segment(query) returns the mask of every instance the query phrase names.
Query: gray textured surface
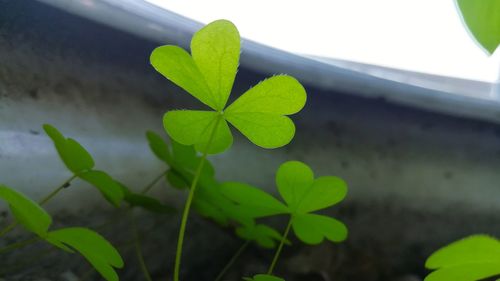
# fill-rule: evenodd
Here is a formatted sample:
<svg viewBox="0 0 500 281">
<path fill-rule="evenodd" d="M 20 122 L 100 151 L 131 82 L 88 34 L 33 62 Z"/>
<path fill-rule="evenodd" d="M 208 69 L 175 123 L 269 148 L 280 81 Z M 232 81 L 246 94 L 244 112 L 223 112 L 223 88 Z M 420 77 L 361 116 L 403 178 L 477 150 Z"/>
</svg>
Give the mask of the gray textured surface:
<svg viewBox="0 0 500 281">
<path fill-rule="evenodd" d="M 269 151 L 255 147 L 236 133 L 235 145 L 228 153 L 213 157 L 220 180 L 241 180 L 269 189 L 273 187 L 274 172 L 281 162 L 295 158 L 311 165 L 318 175 L 334 174 L 343 177 L 349 183 L 350 191 L 347 202 L 334 210 L 336 214 L 349 225 L 351 234 L 348 242 L 339 246 L 326 243 L 318 247 L 293 247 L 287 250 L 278 271 L 291 280 L 390 280 L 422 275 L 424 258 L 439 245 L 473 232 L 500 234 L 498 219 L 500 191 L 500 127 L 494 124 L 449 117 L 394 105 L 381 99 L 367 99 L 309 88 L 308 105 L 295 119 L 297 126 L 297 136 L 286 148 Z M 146 128 L 161 132 L 161 115 L 170 108 L 198 107 L 189 96 L 157 75 L 148 64 L 149 53 L 155 44 L 66 14 L 32 1 L 0 1 L 0 182 L 16 188 L 34 198 L 39 198 L 68 177 L 50 142 L 41 129 L 43 122 L 52 123 L 68 135 L 78 140 L 95 155 L 97 167 L 138 189 L 164 168 L 148 151 L 144 135 Z M 210 280 L 238 244 L 230 233 L 197 218 L 190 225 L 186 256 L 190 280 Z M 94 190 L 80 182 L 76 182 L 48 206 L 58 225 L 95 226 L 110 216 L 110 211 Z M 179 216 L 161 217 L 141 216 L 141 228 L 149 236 L 144 246 L 149 265 L 157 278 L 169 272 Z M 18 280 L 42 279 L 65 280 L 60 274 L 81 276 L 88 267 L 78 259 L 56 254 L 19 271 Z M 270 259 L 269 251 L 252 249 L 239 266 L 246 274 L 261 270 Z M 240 93 L 263 77 L 244 68 L 239 72 L 235 92 Z M 103 233 L 117 244 L 128 238 L 128 227 L 125 222 Z M 180 196 L 164 186 L 154 189 L 165 201 L 178 205 Z M 127 255 L 130 266 L 123 273 L 123 280 L 139 280 L 135 259 Z M 36 246 L 18 254 L 25 257 L 44 249 Z M 2 263 L 13 262 L 17 256 L 0 258 Z M 16 275 L 10 274 L 6 280 L 16 280 Z M 150 229 L 154 221 L 158 221 L 158 227 Z M 17 232 L 8 239 L 18 239 Z"/>
</svg>

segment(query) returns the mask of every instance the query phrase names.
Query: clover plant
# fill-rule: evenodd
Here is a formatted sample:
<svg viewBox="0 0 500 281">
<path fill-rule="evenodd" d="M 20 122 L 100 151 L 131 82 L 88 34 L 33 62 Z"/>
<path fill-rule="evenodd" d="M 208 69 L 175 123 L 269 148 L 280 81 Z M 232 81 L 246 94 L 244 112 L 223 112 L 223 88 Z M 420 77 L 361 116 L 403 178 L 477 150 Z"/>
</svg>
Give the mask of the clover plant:
<svg viewBox="0 0 500 281">
<path fill-rule="evenodd" d="M 226 106 L 232 89 L 239 62 L 241 40 L 237 29 L 230 21 L 219 20 L 209 24 L 194 34 L 191 43 L 191 55 L 180 47 L 169 45 L 156 48 L 151 54 L 150 61 L 154 68 L 168 79 L 185 90 L 211 110 L 173 110 L 166 113 L 163 119 L 165 129 L 173 140 L 184 145 L 193 145 L 202 155 L 191 183 L 181 222 L 174 268 L 174 281 L 179 281 L 181 256 L 187 220 L 196 189 L 208 154 L 221 153 L 230 147 L 233 141 L 228 122 L 234 126 L 253 143 L 264 148 L 278 148 L 290 142 L 295 132 L 295 126 L 287 116 L 299 112 L 305 104 L 306 93 L 302 85 L 295 78 L 285 75 L 278 75 L 265 80 L 250 89 L 230 105 Z"/>
<path fill-rule="evenodd" d="M 145 133 L 152 153 L 167 166 L 159 175 L 138 192 L 117 181 L 104 171 L 96 170 L 94 160 L 87 150 L 74 139 L 65 137 L 53 126 L 47 124 L 42 127 L 52 140 L 61 159 L 72 175 L 52 192 L 36 203 L 13 189 L 0 185 L 0 198 L 8 203 L 15 221 L 0 231 L 0 238 L 19 225 L 37 236 L 33 239 L 17 242 L 0 249 L 1 254 L 43 240 L 67 252 L 79 252 L 107 280 L 119 280 L 115 269 L 123 267 L 124 263 L 117 250 L 99 234 L 87 228 L 72 227 L 49 231 L 53 218 L 41 207 L 78 178 L 93 185 L 114 208 L 122 208 L 122 201 L 127 203 L 122 214 L 130 216 L 133 241 L 140 266 L 146 280 L 152 280 L 141 252 L 139 232 L 132 208 L 139 207 L 154 213 L 173 213 L 175 209 L 146 194 L 163 178 L 174 188 L 187 191 L 188 195 L 181 218 L 173 275 L 175 281 L 179 281 L 181 260 L 186 227 L 191 207 L 200 215 L 217 223 L 223 227 L 232 227 L 236 236 L 245 241 L 214 280 L 220 281 L 238 258 L 251 243 L 270 249 L 277 248 L 267 274 L 259 274 L 243 280 L 266 281 L 284 281 L 272 274 L 284 245 L 289 243 L 288 234 L 292 230 L 300 241 L 309 244 L 317 244 L 326 239 L 335 242 L 343 241 L 347 235 L 347 228 L 340 222 L 330 217 L 313 213 L 338 203 L 345 197 L 347 190 L 346 184 L 339 178 L 330 176 L 315 178 L 311 169 L 303 163 L 290 160 L 279 167 L 276 177 L 276 184 L 284 203 L 260 189 L 241 182 L 218 182 L 215 169 L 207 158 L 209 154 L 222 153 L 232 145 L 233 139 L 229 124 L 233 126 L 253 143 L 262 148 L 277 148 L 289 144 L 295 133 L 295 125 L 288 116 L 298 112 L 305 106 L 306 93 L 302 85 L 293 77 L 281 74 L 262 81 L 228 104 L 239 62 L 241 40 L 237 29 L 230 21 L 218 20 L 197 31 L 191 40 L 191 54 L 176 46 L 162 46 L 155 49 L 150 56 L 151 63 L 157 71 L 200 101 L 204 110 L 170 110 L 163 116 L 163 125 L 171 140 L 169 144 L 159 135 L 151 131 Z M 283 234 L 257 220 L 274 215 L 288 215 L 289 222 Z M 116 221 L 111 219 L 109 225 Z"/>
</svg>

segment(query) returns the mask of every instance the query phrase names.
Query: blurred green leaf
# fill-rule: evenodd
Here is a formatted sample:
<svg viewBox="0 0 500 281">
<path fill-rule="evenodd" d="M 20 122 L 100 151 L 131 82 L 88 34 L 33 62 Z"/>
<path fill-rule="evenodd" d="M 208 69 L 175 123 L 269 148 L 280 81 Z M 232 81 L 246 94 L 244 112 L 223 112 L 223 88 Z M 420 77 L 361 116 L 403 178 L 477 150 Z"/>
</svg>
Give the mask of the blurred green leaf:
<svg viewBox="0 0 500 281">
<path fill-rule="evenodd" d="M 163 138 L 154 132 L 152 131 L 146 131 L 146 136 L 148 140 L 149 146 L 151 150 L 156 156 L 158 158 L 166 163 L 166 164 L 171 165 L 172 161 L 172 157 L 169 150 L 167 143 L 163 140 Z"/>
<path fill-rule="evenodd" d="M 476 39 L 479 44 L 491 54 L 495 51 L 500 43 L 500 1 L 496 0 L 457 0 L 457 6 L 458 6 L 465 24 L 472 35 Z"/>
<path fill-rule="evenodd" d="M 261 224 L 248 224 L 237 228 L 236 233 L 239 237 L 245 240 L 254 241 L 262 247 L 267 248 L 275 248 L 277 244 L 283 237 L 279 232 L 272 228 L 268 226 Z M 285 241 L 288 245 L 291 242 L 287 240 Z"/>
<path fill-rule="evenodd" d="M 92 169 L 94 166 L 94 161 L 91 156 L 79 143 L 74 140 L 70 138 L 66 138 L 54 127 L 48 124 L 44 124 L 43 128 L 46 133 L 52 140 L 58 153 L 62 160 L 69 170 L 73 172 L 74 174 L 78 174 L 84 171 Z"/>
<path fill-rule="evenodd" d="M 102 277 L 108 281 L 118 281 L 119 278 L 114 268 L 122 268 L 124 264 L 120 255 L 116 249 L 104 238 L 97 233 L 85 228 L 76 227 L 72 228 L 66 228 L 49 232 L 46 240 L 57 247 L 61 247 L 61 245 L 66 245 L 74 249 L 87 259 L 88 262 L 100 273 Z M 66 246 L 63 250 L 68 250 Z"/>
<path fill-rule="evenodd" d="M 221 184 L 220 189 L 225 196 L 242 206 L 253 218 L 289 213 L 289 209 L 285 205 L 275 198 L 267 193 L 255 187 L 243 183 L 233 182 L 228 182 Z"/>
<path fill-rule="evenodd" d="M 168 112 L 164 115 L 163 124 L 168 134 L 176 141 L 184 145 L 194 145 L 198 151 L 205 151 L 207 145 L 211 137 L 210 146 L 206 152 L 210 154 L 216 154 L 224 151 L 231 146 L 233 139 L 227 123 L 218 112 L 210 111 L 182 110 L 173 110 Z M 213 130 L 216 132 L 212 135 Z"/>
<path fill-rule="evenodd" d="M 474 235 L 452 243 L 442 248 L 431 255 L 426 262 L 426 268 L 436 270 L 429 274 L 424 281 L 472 281 L 481 280 L 486 278 L 495 276 L 500 274 L 500 241 L 487 235 Z"/>
<path fill-rule="evenodd" d="M 189 187 L 188 183 L 174 170 L 170 169 L 167 172 L 166 177 L 167 181 L 174 187 L 180 189 L 189 188 Z"/>
<path fill-rule="evenodd" d="M 130 193 L 125 195 L 125 201 L 133 207 L 140 207 L 146 210 L 157 213 L 171 213 L 175 211 L 173 207 L 166 205 L 162 203 L 158 200 L 152 197 L 136 193 Z"/>
<path fill-rule="evenodd" d="M 283 279 L 275 276 L 264 274 L 257 274 L 252 278 L 244 277 L 243 280 L 250 281 L 286 281 Z"/>
<path fill-rule="evenodd" d="M 6 201 L 16 220 L 19 223 L 28 230 L 36 234 L 41 237 L 45 237 L 52 222 L 51 216 L 40 206 L 36 203 L 22 194 L 4 185 L 0 185 L 0 198 Z"/>
<path fill-rule="evenodd" d="M 123 190 L 115 181 L 113 178 L 106 173 L 102 171 L 95 170 L 91 170 L 80 174 L 79 175 L 80 178 L 86 181 L 98 189 L 108 202 L 112 204 L 117 207 L 119 207 L 121 201 L 124 197 Z"/>
</svg>

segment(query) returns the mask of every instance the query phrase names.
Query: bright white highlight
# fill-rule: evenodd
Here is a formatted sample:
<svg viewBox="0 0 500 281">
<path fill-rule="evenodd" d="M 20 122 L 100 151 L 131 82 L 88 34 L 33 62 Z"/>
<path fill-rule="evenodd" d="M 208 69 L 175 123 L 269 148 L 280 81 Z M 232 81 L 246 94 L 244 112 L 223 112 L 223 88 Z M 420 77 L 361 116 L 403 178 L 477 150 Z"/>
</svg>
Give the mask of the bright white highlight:
<svg viewBox="0 0 500 281">
<path fill-rule="evenodd" d="M 321 0 L 311 1 L 277 0 L 267 1 L 261 0 L 245 1 L 223 0 L 145 0 L 159 6 L 204 23 L 223 18 L 230 20 L 237 25 L 243 37 L 277 48 L 296 53 L 327 57 L 385 66 L 420 72 L 492 82 L 497 80 L 500 66 L 499 51 L 491 58 L 472 40 L 462 24 L 452 0 L 422 0 L 418 1 L 388 0 L 374 1 L 364 0 Z"/>
</svg>

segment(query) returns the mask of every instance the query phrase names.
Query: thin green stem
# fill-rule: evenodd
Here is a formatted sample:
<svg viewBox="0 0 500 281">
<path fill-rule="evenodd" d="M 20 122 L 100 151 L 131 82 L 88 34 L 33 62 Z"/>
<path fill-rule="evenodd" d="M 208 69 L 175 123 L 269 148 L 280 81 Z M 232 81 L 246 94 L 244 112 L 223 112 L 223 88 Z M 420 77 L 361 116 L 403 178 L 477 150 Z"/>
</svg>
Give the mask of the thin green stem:
<svg viewBox="0 0 500 281">
<path fill-rule="evenodd" d="M 43 205 L 49 201 L 58 193 L 63 189 L 69 186 L 70 182 L 77 177 L 77 175 L 73 175 L 67 180 L 62 184 L 38 202 L 39 205 Z M 18 224 L 18 222 L 14 221 L 13 222 L 0 231 L 0 237 L 1 237 L 13 230 Z"/>
<path fill-rule="evenodd" d="M 155 186 L 157 182 L 163 178 L 167 172 L 167 170 L 165 171 L 159 175 L 152 181 L 147 185 L 145 186 L 141 192 L 141 194 L 145 194 L 151 190 L 151 188 Z"/>
<path fill-rule="evenodd" d="M 129 213 L 132 227 L 133 237 L 133 241 L 135 249 L 136 255 L 138 259 L 141 270 L 143 272 L 144 278 L 148 281 L 152 281 L 152 279 L 150 274 L 148 270 L 143 256 L 141 247 L 140 242 L 139 232 L 137 226 L 135 218 L 133 214 L 133 210 L 129 210 Z"/>
<path fill-rule="evenodd" d="M 40 240 L 40 238 L 38 237 L 34 237 L 32 238 L 14 243 L 6 246 L 0 249 L 0 254 L 2 254 L 16 249 L 21 248 L 28 245 L 32 244 Z"/>
<path fill-rule="evenodd" d="M 271 264 L 269 268 L 267 274 L 271 276 L 276 265 L 282 250 L 292 225 L 292 218 L 290 218 L 290 219 L 284 233 L 277 250 L 275 254 Z"/>
<path fill-rule="evenodd" d="M 38 205 L 43 205 L 47 203 L 49 201 L 62 190 L 65 188 L 67 188 L 71 182 L 71 181 L 77 177 L 77 175 L 72 175 L 71 177 L 58 187 L 45 197 L 38 202 L 40 204 Z"/>
<path fill-rule="evenodd" d="M 208 153 L 209 148 L 212 142 L 216 132 L 219 123 L 222 117 L 222 116 L 216 119 L 215 125 L 211 131 L 210 136 L 206 145 L 199 163 L 195 173 L 194 178 L 191 184 L 189 192 L 188 197 L 185 204 L 179 232 L 176 254 L 174 269 L 174 281 L 179 281 L 181 259 L 182 255 L 183 244 L 187 223 L 191 205 L 193 200 L 197 185 L 201 175 Z"/>
<path fill-rule="evenodd" d="M 234 264 L 237 260 L 250 244 L 252 242 L 250 241 L 246 241 L 237 251 L 232 257 L 226 265 L 222 270 L 217 276 L 215 280 L 216 281 L 221 281 L 224 276 L 227 272 Z"/>
</svg>

